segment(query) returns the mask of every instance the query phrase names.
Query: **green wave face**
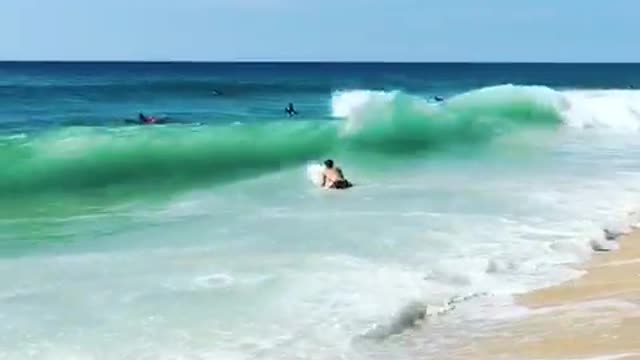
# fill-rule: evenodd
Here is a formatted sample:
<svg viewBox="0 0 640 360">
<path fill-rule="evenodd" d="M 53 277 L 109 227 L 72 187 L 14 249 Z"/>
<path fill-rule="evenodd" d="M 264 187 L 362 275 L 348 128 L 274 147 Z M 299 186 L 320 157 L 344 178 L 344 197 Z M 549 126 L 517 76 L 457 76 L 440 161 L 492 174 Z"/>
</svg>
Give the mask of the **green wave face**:
<svg viewBox="0 0 640 360">
<path fill-rule="evenodd" d="M 555 126 L 561 123 L 562 119 L 559 110 L 562 100 L 555 91 L 542 87 L 499 86 L 477 90 L 454 97 L 442 103 L 431 103 L 420 97 L 413 96 L 399 92 L 389 93 L 364 91 L 339 94 L 334 98 L 334 107 L 340 109 L 340 115 L 347 117 L 343 128 L 343 136 L 350 142 L 369 151 L 397 153 L 410 153 L 455 144 L 473 144 L 485 142 L 496 135 L 525 127 Z"/>
<path fill-rule="evenodd" d="M 418 155 L 433 148 L 458 144 L 482 143 L 496 134 L 527 126 L 559 124 L 560 120 L 552 90 L 510 87 L 484 89 L 460 95 L 440 104 L 432 104 L 421 98 L 398 92 L 390 93 L 360 92 L 358 104 L 349 104 L 355 92 L 334 96 L 334 107 L 339 105 L 346 109 L 343 119 L 335 121 L 298 121 L 264 122 L 258 124 L 190 127 L 176 126 L 100 128 L 76 127 L 60 128 L 42 133 L 19 136 L 8 136 L 0 139 L 0 196 L 58 192 L 76 192 L 132 184 L 148 188 L 167 186 L 180 188 L 200 183 L 220 182 L 249 177 L 337 154 L 354 153 L 413 154 Z"/>
<path fill-rule="evenodd" d="M 150 186 L 172 183 L 191 183 L 200 181 L 221 180 L 253 175 L 260 172 L 279 169 L 315 157 L 327 151 L 335 139 L 335 128 L 327 124 L 297 124 L 272 123 L 258 126 L 235 125 L 192 129 L 175 127 L 111 129 L 99 128 L 65 128 L 38 135 L 19 138 L 6 138 L 1 141 L 0 161 L 3 165 L 0 171 L 0 193 L 7 194 L 18 192 L 75 191 L 131 183 L 144 183 Z"/>
</svg>

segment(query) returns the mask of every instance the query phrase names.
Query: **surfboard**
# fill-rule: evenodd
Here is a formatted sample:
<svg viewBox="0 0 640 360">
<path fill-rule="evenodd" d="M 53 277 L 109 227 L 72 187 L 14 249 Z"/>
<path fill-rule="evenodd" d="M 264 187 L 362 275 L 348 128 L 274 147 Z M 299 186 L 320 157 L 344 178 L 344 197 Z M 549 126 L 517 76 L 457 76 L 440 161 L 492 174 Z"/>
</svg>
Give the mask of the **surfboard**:
<svg viewBox="0 0 640 360">
<path fill-rule="evenodd" d="M 317 186 L 322 186 L 322 183 L 323 175 L 322 175 L 324 168 L 322 165 L 318 164 L 309 164 L 306 169 L 307 177 L 310 182 Z"/>
</svg>

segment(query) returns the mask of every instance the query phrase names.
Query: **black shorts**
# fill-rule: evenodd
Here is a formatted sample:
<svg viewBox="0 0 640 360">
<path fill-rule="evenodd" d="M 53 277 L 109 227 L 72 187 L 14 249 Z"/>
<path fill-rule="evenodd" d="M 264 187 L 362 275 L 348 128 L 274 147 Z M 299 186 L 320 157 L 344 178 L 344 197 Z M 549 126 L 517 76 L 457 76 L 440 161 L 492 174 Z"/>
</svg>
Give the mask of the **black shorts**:
<svg viewBox="0 0 640 360">
<path fill-rule="evenodd" d="M 345 180 L 336 180 L 331 186 L 331 188 L 336 189 L 346 189 L 352 187 L 352 185 L 349 181 Z"/>
</svg>

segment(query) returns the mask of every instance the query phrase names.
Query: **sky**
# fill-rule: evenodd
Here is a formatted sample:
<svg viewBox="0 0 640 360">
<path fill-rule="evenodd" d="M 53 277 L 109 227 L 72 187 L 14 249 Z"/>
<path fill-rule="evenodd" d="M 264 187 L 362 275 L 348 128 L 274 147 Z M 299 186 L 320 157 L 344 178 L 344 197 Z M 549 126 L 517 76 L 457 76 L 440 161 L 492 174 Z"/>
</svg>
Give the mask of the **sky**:
<svg viewBox="0 0 640 360">
<path fill-rule="evenodd" d="M 1 0 L 0 5 L 0 60 L 131 60 L 154 61 L 473 61 L 535 61 L 640 62 L 640 49 L 637 38 L 640 1 L 634 0 L 346 0 Z"/>
</svg>

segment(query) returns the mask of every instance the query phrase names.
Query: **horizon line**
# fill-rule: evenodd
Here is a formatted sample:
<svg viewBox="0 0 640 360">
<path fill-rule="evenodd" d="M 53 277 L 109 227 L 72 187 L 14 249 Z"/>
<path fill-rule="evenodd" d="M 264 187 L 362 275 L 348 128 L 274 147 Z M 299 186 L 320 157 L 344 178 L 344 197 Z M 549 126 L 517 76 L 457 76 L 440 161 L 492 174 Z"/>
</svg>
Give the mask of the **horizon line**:
<svg viewBox="0 0 640 360">
<path fill-rule="evenodd" d="M 0 59 L 0 64 L 32 63 L 51 64 L 77 63 L 96 64 L 105 64 L 109 63 L 114 64 L 425 64 L 453 64 L 468 65 L 479 64 L 502 65 L 514 64 L 571 65 L 579 64 L 592 65 L 633 65 L 640 64 L 640 61 L 444 61 L 440 60 L 436 61 L 395 61 L 373 60 L 264 60 L 101 60 L 95 59 L 81 60 L 77 59 L 63 60 L 58 59 L 48 60 L 40 60 L 30 59 L 26 60 Z"/>
</svg>

